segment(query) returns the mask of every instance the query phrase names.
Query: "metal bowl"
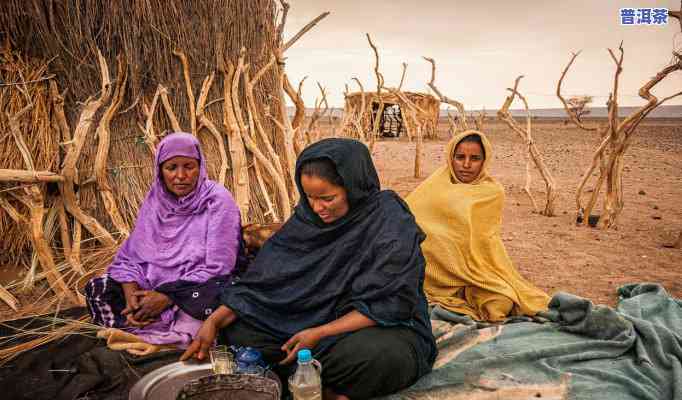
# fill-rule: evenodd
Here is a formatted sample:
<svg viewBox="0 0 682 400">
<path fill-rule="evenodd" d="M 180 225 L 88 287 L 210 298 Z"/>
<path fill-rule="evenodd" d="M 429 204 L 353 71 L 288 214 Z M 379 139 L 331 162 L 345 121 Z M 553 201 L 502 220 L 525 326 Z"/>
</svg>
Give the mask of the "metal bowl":
<svg viewBox="0 0 682 400">
<path fill-rule="evenodd" d="M 212 367 L 210 362 L 198 363 L 194 361 L 189 362 L 175 362 L 155 370 L 145 375 L 134 385 L 129 394 L 129 400 L 174 400 L 186 384 L 193 380 L 213 374 Z"/>
</svg>

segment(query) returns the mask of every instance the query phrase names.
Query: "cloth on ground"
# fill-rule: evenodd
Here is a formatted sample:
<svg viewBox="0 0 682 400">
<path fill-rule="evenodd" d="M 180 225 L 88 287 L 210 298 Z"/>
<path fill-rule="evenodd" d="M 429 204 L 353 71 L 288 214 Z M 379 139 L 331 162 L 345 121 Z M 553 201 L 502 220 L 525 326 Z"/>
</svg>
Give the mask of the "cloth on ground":
<svg viewBox="0 0 682 400">
<path fill-rule="evenodd" d="M 541 324 L 525 322 L 478 329 L 476 325 L 455 324 L 440 320 L 431 321 L 439 350 L 433 371 L 409 388 L 386 399 L 418 399 L 459 400 L 474 398 L 481 400 L 537 398 L 571 400 L 594 399 L 617 400 L 682 400 L 682 301 L 670 297 L 661 286 L 654 284 L 634 284 L 621 287 L 618 291 L 621 297 L 616 310 L 591 305 L 587 300 L 563 294 L 554 297 L 550 310 L 544 314 L 555 322 Z M 72 335 L 24 354 L 0 368 L 0 385 L 3 399 L 20 400 L 56 400 L 85 398 L 109 400 L 123 400 L 134 383 L 147 372 L 177 360 L 179 352 L 154 354 L 149 357 L 135 357 L 108 349 L 99 341 L 83 335 Z M 47 371 L 51 369 L 69 369 L 75 366 L 80 373 L 74 375 Z"/>
<path fill-rule="evenodd" d="M 177 361 L 181 353 L 179 350 L 157 352 L 146 356 L 136 356 L 119 351 L 113 351 L 107 348 L 103 340 L 94 338 L 78 332 L 22 354 L 0 368 L 0 398 L 8 400 L 63 400 L 86 399 L 109 400 L 127 400 L 130 389 L 145 374 L 165 365 Z M 22 327 L 29 326 L 33 322 L 29 319 L 14 322 Z"/>
<path fill-rule="evenodd" d="M 429 303 L 439 305 L 448 310 L 468 315 L 477 320 L 500 321 L 511 315 L 533 315 L 546 308 L 549 297 L 521 276 L 514 267 L 501 239 L 500 233 L 504 196 L 503 187 L 487 172 L 493 156 L 492 148 L 486 136 L 476 131 L 465 131 L 453 138 L 446 147 L 445 157 L 448 162 L 424 181 L 406 198 L 407 202 L 419 225 L 426 234 L 426 240 L 421 244 L 426 261 L 426 276 L 424 287 Z M 480 136 L 486 157 L 479 176 L 469 185 L 457 180 L 452 163 L 453 154 L 457 144 L 465 137 L 472 134 Z"/>
<path fill-rule="evenodd" d="M 240 212 L 229 191 L 219 184 L 208 179 L 206 161 L 202 154 L 198 140 L 189 133 L 174 133 L 165 137 L 160 143 L 156 154 L 154 181 L 139 211 L 133 232 L 119 250 L 113 262 L 108 268 L 107 275 L 119 283 L 136 282 L 142 290 L 157 290 L 165 285 L 172 285 L 179 281 L 200 284 L 216 277 L 230 275 L 234 269 L 239 256 L 240 246 Z M 175 344 L 183 347 L 189 344 L 202 322 L 181 306 L 175 305 L 164 310 L 159 317 L 159 321 L 131 331 L 150 344 Z M 186 196 L 179 198 L 167 191 L 161 175 L 161 163 L 176 156 L 192 157 L 199 160 L 199 175 L 195 190 Z"/>
<path fill-rule="evenodd" d="M 619 289 L 620 300 L 616 310 L 603 306 L 593 306 L 588 300 L 565 294 L 558 294 L 552 298 L 548 312 L 541 314 L 554 322 L 543 324 L 524 322 L 479 329 L 475 326 L 433 321 L 434 332 L 439 346 L 439 354 L 432 373 L 424 377 L 410 388 L 389 398 L 430 399 L 462 399 L 466 398 L 489 399 L 499 398 L 512 399 L 528 398 L 537 394 L 544 398 L 577 400 L 581 399 L 656 400 L 661 399 L 682 400 L 682 301 L 670 297 L 660 285 L 644 283 L 624 286 Z"/>
</svg>

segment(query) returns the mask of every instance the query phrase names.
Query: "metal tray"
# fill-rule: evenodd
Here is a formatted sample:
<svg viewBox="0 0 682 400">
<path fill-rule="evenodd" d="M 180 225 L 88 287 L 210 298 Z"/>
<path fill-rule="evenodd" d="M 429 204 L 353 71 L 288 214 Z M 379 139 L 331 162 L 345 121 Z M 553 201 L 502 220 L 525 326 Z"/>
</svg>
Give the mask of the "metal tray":
<svg viewBox="0 0 682 400">
<path fill-rule="evenodd" d="M 188 362 L 175 362 L 162 367 L 151 372 L 142 377 L 133 387 L 129 394 L 129 400 L 174 400 L 185 385 L 191 381 L 203 377 L 208 376 L 212 374 L 212 367 L 210 362 L 199 363 L 195 361 Z"/>
</svg>

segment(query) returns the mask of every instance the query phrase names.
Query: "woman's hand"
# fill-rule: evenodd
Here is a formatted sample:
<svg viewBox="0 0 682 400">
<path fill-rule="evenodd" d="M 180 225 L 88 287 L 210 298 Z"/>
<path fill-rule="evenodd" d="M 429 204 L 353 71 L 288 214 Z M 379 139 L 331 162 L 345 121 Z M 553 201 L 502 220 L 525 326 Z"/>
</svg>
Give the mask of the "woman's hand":
<svg viewBox="0 0 682 400">
<path fill-rule="evenodd" d="M 286 364 L 290 363 L 296 359 L 298 351 L 302 349 L 308 349 L 312 350 L 325 336 L 321 325 L 320 327 L 310 328 L 299 332 L 289 339 L 281 348 L 281 350 L 286 352 L 287 354 L 286 358 L 279 363 L 281 364 Z"/>
<path fill-rule="evenodd" d="M 152 322 L 152 319 L 138 319 L 133 316 L 140 308 L 140 296 L 136 294 L 140 289 L 139 286 L 136 282 L 126 282 L 121 284 L 123 289 L 126 302 L 126 307 L 122 310 L 121 314 L 126 317 L 127 323 L 129 326 L 142 327 Z"/>
<path fill-rule="evenodd" d="M 121 284 L 126 302 L 126 306 L 121 314 L 126 316 L 137 311 L 139 308 L 139 301 L 138 297 L 134 293 L 140 290 L 139 285 L 135 282 L 126 282 Z"/>
<path fill-rule="evenodd" d="M 224 328 L 233 322 L 236 318 L 236 314 L 227 306 L 221 304 L 203 323 L 195 336 L 193 341 L 180 358 L 180 361 L 184 361 L 193 356 L 202 361 L 206 356 L 210 348 L 213 344 L 216 338 L 218 330 Z"/>
<path fill-rule="evenodd" d="M 279 364 L 286 364 L 292 362 L 297 356 L 298 350 L 306 348 L 312 350 L 323 338 L 349 332 L 353 332 L 368 327 L 375 326 L 376 322 L 370 319 L 356 310 L 353 310 L 340 318 L 320 326 L 303 330 L 295 335 L 282 346 L 281 350 L 287 352 L 287 357 Z"/>
<path fill-rule="evenodd" d="M 180 361 L 184 361 L 193 356 L 199 360 L 205 359 L 217 336 L 218 328 L 215 323 L 211 318 L 209 318 L 203 322 L 193 341 L 180 358 Z"/>
<path fill-rule="evenodd" d="M 158 316 L 173 303 L 168 296 L 159 292 L 143 290 L 139 290 L 133 293 L 134 295 L 139 297 L 138 310 L 133 314 L 133 318 L 138 321 L 143 321 L 150 320 Z"/>
</svg>

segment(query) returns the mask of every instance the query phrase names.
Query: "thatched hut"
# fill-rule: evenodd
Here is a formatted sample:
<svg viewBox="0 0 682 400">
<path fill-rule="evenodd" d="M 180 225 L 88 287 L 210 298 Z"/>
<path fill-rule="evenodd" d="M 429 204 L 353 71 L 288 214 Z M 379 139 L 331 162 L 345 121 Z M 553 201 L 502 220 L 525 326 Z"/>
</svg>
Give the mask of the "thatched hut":
<svg viewBox="0 0 682 400">
<path fill-rule="evenodd" d="M 290 126 L 286 118 L 283 89 L 285 77 L 281 55 L 292 43 L 282 44 L 282 32 L 288 4 L 271 0 L 134 0 L 130 1 L 66 0 L 57 2 L 45 0 L 5 0 L 0 7 L 0 133 L 0 253 L 0 264 L 22 258 L 29 265 L 32 249 L 44 268 L 62 256 L 77 264 L 81 243 L 117 246 L 131 228 L 151 179 L 155 145 L 165 133 L 180 130 L 194 133 L 204 145 L 210 176 L 230 189 L 241 209 L 243 222 L 275 222 L 288 216 L 296 197 L 291 168 L 295 159 Z M 30 234 L 40 227 L 43 233 Z"/>
<path fill-rule="evenodd" d="M 344 117 L 349 121 L 353 121 L 357 123 L 347 123 L 344 129 L 344 133 L 349 136 L 356 136 L 358 127 L 367 132 L 371 131 L 381 105 L 381 101 L 376 92 L 352 92 L 345 96 Z M 379 116 L 380 120 L 378 135 L 386 137 L 395 137 L 406 135 L 413 137 L 415 122 L 410 115 L 409 108 L 404 99 L 392 92 L 381 92 L 381 99 L 383 103 L 383 113 Z M 422 126 L 422 133 L 424 137 L 435 139 L 439 115 L 440 101 L 430 94 L 411 92 L 399 92 L 423 112 L 416 112 L 415 116 L 418 124 Z"/>
</svg>

